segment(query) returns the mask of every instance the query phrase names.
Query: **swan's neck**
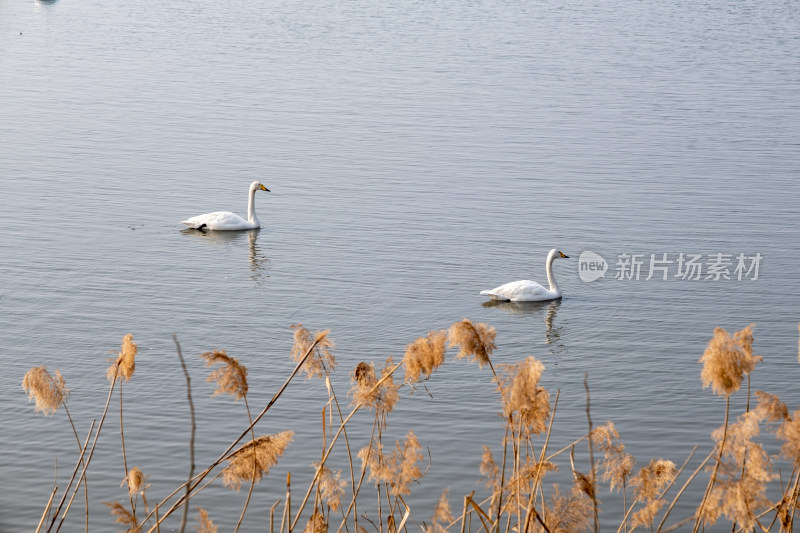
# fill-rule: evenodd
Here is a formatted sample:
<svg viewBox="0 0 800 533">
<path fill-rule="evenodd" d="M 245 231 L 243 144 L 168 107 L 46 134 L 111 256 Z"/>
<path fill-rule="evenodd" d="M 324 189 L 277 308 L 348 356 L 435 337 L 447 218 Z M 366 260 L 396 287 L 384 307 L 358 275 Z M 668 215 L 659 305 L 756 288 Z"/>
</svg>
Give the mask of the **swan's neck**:
<svg viewBox="0 0 800 533">
<path fill-rule="evenodd" d="M 248 207 L 248 221 L 256 227 L 260 227 L 260 223 L 256 215 L 255 210 L 255 195 L 256 189 L 252 187 L 249 192 Z"/>
<path fill-rule="evenodd" d="M 546 271 L 549 284 L 550 291 L 555 293 L 560 294 L 560 290 L 553 274 L 552 269 L 552 264 L 556 256 L 552 255 L 547 257 Z"/>
</svg>

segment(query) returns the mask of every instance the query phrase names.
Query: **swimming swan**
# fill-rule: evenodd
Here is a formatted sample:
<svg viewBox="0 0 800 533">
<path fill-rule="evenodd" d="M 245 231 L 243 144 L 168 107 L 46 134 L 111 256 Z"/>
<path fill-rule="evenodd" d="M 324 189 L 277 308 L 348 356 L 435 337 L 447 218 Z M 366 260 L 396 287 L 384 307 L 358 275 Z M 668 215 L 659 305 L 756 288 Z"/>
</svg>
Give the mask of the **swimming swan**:
<svg viewBox="0 0 800 533">
<path fill-rule="evenodd" d="M 569 258 L 564 253 L 556 249 L 552 249 L 547 256 L 546 265 L 547 278 L 550 286 L 549 290 L 538 283 L 529 280 L 525 280 L 510 282 L 490 290 L 481 291 L 481 295 L 489 296 L 492 300 L 499 300 L 515 302 L 525 302 L 551 300 L 561 298 L 562 294 L 561 290 L 558 286 L 552 272 L 552 263 L 557 258 Z"/>
<path fill-rule="evenodd" d="M 248 219 L 246 220 L 231 212 L 223 211 L 209 213 L 196 216 L 181 222 L 192 229 L 205 230 L 246 230 L 260 228 L 260 223 L 255 213 L 254 198 L 256 190 L 270 191 L 263 185 L 257 181 L 251 183 L 249 190 L 248 211 Z"/>
</svg>

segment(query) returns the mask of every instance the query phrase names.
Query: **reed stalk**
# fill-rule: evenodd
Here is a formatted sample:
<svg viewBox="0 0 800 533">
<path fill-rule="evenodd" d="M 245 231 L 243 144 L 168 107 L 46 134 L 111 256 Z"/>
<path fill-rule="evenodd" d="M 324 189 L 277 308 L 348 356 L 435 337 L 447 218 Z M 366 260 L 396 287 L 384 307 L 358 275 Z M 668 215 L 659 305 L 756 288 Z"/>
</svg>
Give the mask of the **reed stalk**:
<svg viewBox="0 0 800 533">
<path fill-rule="evenodd" d="M 591 398 L 588 380 L 588 371 L 584 378 L 584 385 L 586 396 L 586 414 L 588 425 L 588 448 L 590 463 L 590 480 L 592 489 L 590 495 L 592 499 L 594 522 L 594 532 L 599 533 L 598 501 L 596 495 L 596 472 L 593 449 L 591 409 Z"/>
<path fill-rule="evenodd" d="M 39 533 L 44 522 L 46 518 L 48 512 L 51 508 L 52 503 L 59 487 L 54 486 L 51 492 L 50 496 L 36 528 L 35 533 Z"/>
<path fill-rule="evenodd" d="M 551 416 L 547 432 L 545 436 L 545 441 L 541 450 L 536 473 L 534 478 L 534 482 L 526 509 L 526 514 L 523 533 L 528 533 L 531 521 L 530 514 L 534 513 L 535 517 L 545 530 L 549 533 L 549 530 L 536 510 L 534 504 L 535 497 L 537 493 L 537 489 L 541 482 L 541 471 L 544 463 L 546 451 L 548 446 L 554 422 L 556 410 L 560 395 L 560 390 L 558 390 L 555 398 Z"/>
<path fill-rule="evenodd" d="M 215 468 L 224 461 L 233 449 L 255 426 L 284 393 L 289 384 L 297 374 L 320 340 L 316 339 L 303 356 L 299 359 L 298 363 L 279 389 L 268 403 L 249 425 L 226 449 L 215 461 L 189 483 L 189 487 L 184 497 L 178 499 L 157 522 L 155 526 L 147 531 L 150 533 L 175 511 L 177 507 L 190 498 L 192 490 Z M 164 504 L 168 500 L 162 500 L 158 507 Z M 172 493 L 167 499 L 171 498 L 176 493 Z M 182 485 L 178 490 L 184 486 Z"/>
<path fill-rule="evenodd" d="M 196 427 L 195 409 L 192 397 L 191 380 L 177 335 L 173 334 L 173 340 L 185 379 L 187 388 L 187 401 L 189 405 L 191 426 L 189 444 L 189 469 L 188 480 L 186 486 L 187 490 L 186 494 L 187 498 L 183 510 L 179 532 L 184 533 L 187 524 L 189 508 L 189 501 L 188 497 L 189 493 L 188 487 L 194 474 L 195 464 L 195 449 Z"/>
<path fill-rule="evenodd" d="M 289 526 L 290 533 L 295 528 L 300 518 L 301 514 L 320 475 L 322 468 L 330 455 L 336 442 L 347 424 L 360 408 L 364 406 L 365 402 L 363 401 L 357 404 L 350 413 L 340 425 L 332 439 L 315 472 L 313 479 L 294 519 Z M 372 388 L 373 391 L 378 390 L 379 387 L 392 376 L 397 369 L 401 367 L 404 363 L 402 361 L 391 368 Z"/>
<path fill-rule="evenodd" d="M 114 378 L 112 379 L 104 409 L 97 428 L 88 457 L 86 457 L 77 485 L 72 495 L 65 511 L 56 529 L 56 533 L 60 530 L 69 509 L 81 482 L 85 480 L 87 471 L 95 450 L 110 404 L 116 382 L 117 369 L 114 373 Z M 47 531 L 51 531 L 60 512 L 65 501 L 65 498 L 74 480 L 75 472 L 74 473 L 67 486 L 51 523 Z M 84 460 L 82 455 L 81 460 Z"/>
<path fill-rule="evenodd" d="M 119 401 L 120 417 L 119 415 L 120 425 L 121 451 L 125 475 L 124 479 L 127 483 L 129 476 L 129 470 L 127 461 L 127 457 L 125 445 L 123 417 L 123 383 L 120 381 L 119 392 Z M 136 518 L 136 508 L 133 494 L 128 490 L 129 501 L 130 503 L 133 522 L 135 524 L 137 523 Z"/>
<path fill-rule="evenodd" d="M 253 473 L 248 491 L 247 497 L 236 526 L 233 533 L 237 533 L 244 519 L 246 511 L 250 502 L 256 481 L 258 470 L 256 454 L 253 452 Z M 246 395 L 243 398 L 245 405 L 249 422 L 252 426 L 252 418 Z M 254 429 L 251 428 L 251 436 L 254 442 L 256 440 Z"/>
<path fill-rule="evenodd" d="M 705 506 L 707 500 L 715 483 L 717 474 L 721 463 L 727 436 L 730 410 L 730 397 L 729 393 L 726 397 L 725 414 L 723 428 L 723 435 L 719 446 L 719 450 L 716 459 L 715 465 L 699 507 L 696 513 L 695 522 L 692 533 L 697 533 L 703 520 L 703 513 Z"/>
</svg>

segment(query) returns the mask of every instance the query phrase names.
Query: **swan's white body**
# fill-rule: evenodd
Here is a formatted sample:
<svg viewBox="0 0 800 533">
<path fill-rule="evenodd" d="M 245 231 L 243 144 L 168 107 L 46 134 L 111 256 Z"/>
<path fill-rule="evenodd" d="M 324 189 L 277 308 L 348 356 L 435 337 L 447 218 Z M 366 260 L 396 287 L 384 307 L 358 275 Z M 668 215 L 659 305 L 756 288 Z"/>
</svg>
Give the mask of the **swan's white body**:
<svg viewBox="0 0 800 533">
<path fill-rule="evenodd" d="M 256 190 L 270 191 L 258 181 L 254 181 L 250 186 L 249 192 L 248 209 L 248 219 L 245 219 L 231 212 L 223 211 L 208 213 L 196 216 L 183 221 L 182 223 L 193 229 L 206 230 L 220 230 L 224 231 L 245 230 L 260 228 L 260 222 L 257 217 L 255 211 L 254 198 Z"/>
<path fill-rule="evenodd" d="M 558 286 L 552 271 L 552 263 L 557 258 L 569 258 L 564 253 L 556 249 L 552 249 L 547 256 L 546 265 L 546 271 L 549 284 L 549 289 L 536 282 L 528 280 L 522 280 L 507 283 L 490 290 L 481 291 L 481 295 L 489 296 L 491 299 L 504 301 L 521 302 L 543 301 L 557 299 L 562 297 L 561 289 Z"/>
</svg>

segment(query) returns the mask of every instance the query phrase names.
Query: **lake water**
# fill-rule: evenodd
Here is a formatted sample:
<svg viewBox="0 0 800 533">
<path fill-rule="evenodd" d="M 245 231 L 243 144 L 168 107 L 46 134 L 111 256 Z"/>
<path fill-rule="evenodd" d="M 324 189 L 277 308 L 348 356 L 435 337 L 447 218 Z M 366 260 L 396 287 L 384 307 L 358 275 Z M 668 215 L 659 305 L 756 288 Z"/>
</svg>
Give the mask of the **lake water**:
<svg viewBox="0 0 800 533">
<path fill-rule="evenodd" d="M 588 374 L 594 423 L 612 420 L 640 466 L 660 455 L 680 464 L 696 443 L 704 456 L 725 403 L 700 385 L 698 360 L 716 325 L 735 331 L 755 321 L 756 352 L 766 357 L 753 375 L 753 388 L 777 393 L 793 409 L 800 407 L 797 324 L 800 319 L 800 181 L 800 5 L 787 1 L 696 2 L 503 0 L 402 2 L 330 1 L 299 4 L 280 0 L 182 3 L 0 0 L 0 481 L 0 532 L 33 531 L 56 478 L 62 485 L 74 466 L 76 444 L 62 411 L 48 418 L 35 413 L 20 385 L 23 374 L 34 365 L 61 370 L 71 391 L 68 405 L 83 436 L 106 402 L 108 357 L 128 332 L 140 346 L 134 378 L 124 386 L 127 460 L 149 474 L 151 503 L 171 491 L 186 476 L 189 429 L 185 384 L 171 335 L 176 334 L 188 359 L 198 417 L 197 465 L 209 464 L 247 424 L 244 405 L 212 394 L 199 353 L 222 348 L 248 366 L 252 409 L 259 412 L 291 370 L 292 323 L 332 330 L 338 366 L 332 381 L 343 404 L 355 364 L 401 357 L 409 341 L 466 317 L 497 327 L 496 363 L 511 363 L 533 354 L 546 365 L 543 386 L 560 393 L 552 446 L 568 443 L 586 431 L 584 376 Z M 504 432 L 496 394 L 487 370 L 451 358 L 444 367 L 413 396 L 406 389 L 387 427 L 387 443 L 413 429 L 430 453 L 430 469 L 410 497 L 416 522 L 429 519 L 436 498 L 448 485 L 454 510 L 460 515 L 462 496 L 475 489 L 483 444 L 497 451 Z M 262 434 L 294 429 L 295 442 L 255 492 L 244 531 L 265 531 L 269 507 L 284 495 L 287 470 L 301 493 L 321 450 L 320 417 L 327 396 L 323 382 L 298 379 L 256 430 Z M 118 414 L 112 409 L 89 474 L 92 531 L 111 531 L 112 519 L 100 501 L 122 500 Z M 565 298 L 549 305 L 487 306 L 477 292 L 519 278 L 545 282 L 544 257 L 552 247 L 571 255 L 553 266 Z M 183 231 L 180 220 L 219 208 L 245 214 L 247 186 L 256 178 L 272 190 L 255 195 L 261 231 L 207 235 Z M 232 530 L 245 496 L 217 486 L 197 497 L 223 532 Z M 585 283 L 578 274 L 583 251 L 596 252 L 609 263 L 605 278 Z M 677 278 L 679 255 L 702 254 L 703 280 Z M 642 253 L 640 279 L 615 279 L 626 257 Z M 717 254 L 728 254 L 730 280 L 704 279 Z M 605 524 L 618 524 L 618 495 L 602 494 Z M 350 436 L 361 447 L 372 420 L 365 412 Z M 738 255 L 759 267 L 737 279 Z M 649 279 L 651 253 L 669 269 Z M 82 532 L 81 497 L 68 526 Z M 689 495 L 676 517 L 690 514 L 700 495 Z M 741 412 L 746 398 L 738 394 L 733 406 Z M 569 477 L 568 460 L 557 475 Z"/>
</svg>

